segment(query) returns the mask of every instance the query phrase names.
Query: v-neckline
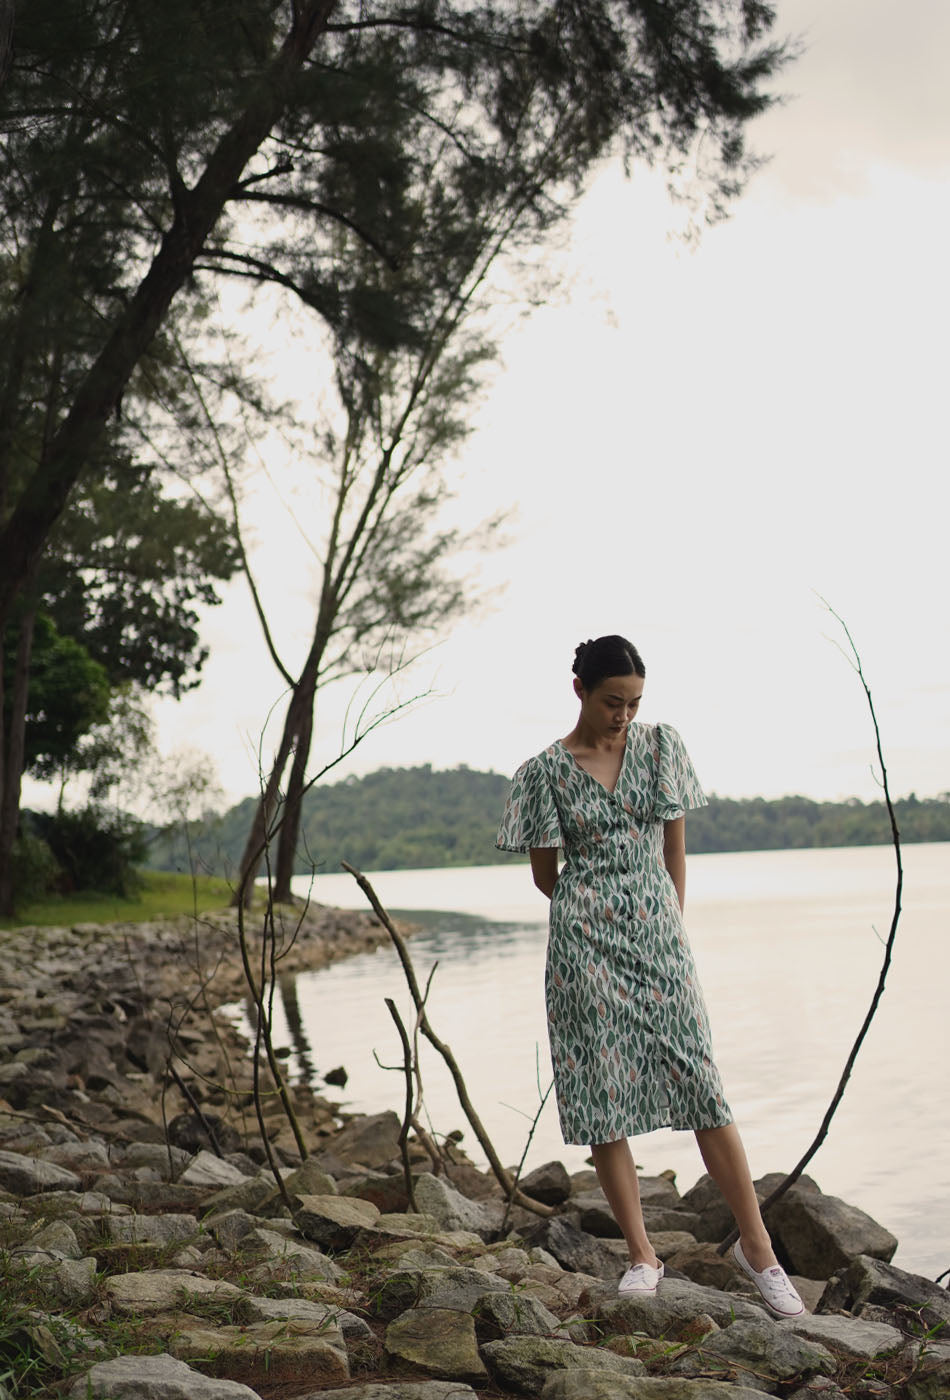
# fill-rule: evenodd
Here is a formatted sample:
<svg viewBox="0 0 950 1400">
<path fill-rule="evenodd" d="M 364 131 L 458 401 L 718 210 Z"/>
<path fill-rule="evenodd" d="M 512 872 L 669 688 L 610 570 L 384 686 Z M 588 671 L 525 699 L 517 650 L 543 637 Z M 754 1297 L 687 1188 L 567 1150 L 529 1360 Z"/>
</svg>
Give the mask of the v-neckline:
<svg viewBox="0 0 950 1400">
<path fill-rule="evenodd" d="M 610 788 L 582 765 L 577 758 L 567 747 L 562 738 L 556 741 L 569 757 L 580 772 L 584 774 L 604 792 L 611 797 L 616 797 L 627 761 L 631 740 L 632 722 L 627 728 L 623 753 L 614 786 Z"/>
</svg>

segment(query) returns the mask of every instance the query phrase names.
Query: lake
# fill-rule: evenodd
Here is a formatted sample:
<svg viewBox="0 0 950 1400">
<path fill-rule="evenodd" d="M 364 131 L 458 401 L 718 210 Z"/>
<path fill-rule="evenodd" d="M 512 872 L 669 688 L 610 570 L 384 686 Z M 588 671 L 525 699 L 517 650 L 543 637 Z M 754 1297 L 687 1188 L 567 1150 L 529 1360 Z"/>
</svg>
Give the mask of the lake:
<svg viewBox="0 0 950 1400">
<path fill-rule="evenodd" d="M 686 922 L 709 1006 L 718 1063 L 756 1175 L 793 1166 L 814 1136 L 866 1011 L 878 977 L 893 908 L 894 856 L 890 847 L 871 847 L 690 856 Z M 827 1138 L 808 1170 L 824 1190 L 863 1208 L 899 1237 L 898 1265 L 934 1277 L 950 1266 L 947 1194 L 950 1158 L 948 992 L 950 977 L 950 844 L 906 847 L 904 905 L 887 988 Z M 550 1074 L 542 997 L 547 903 L 534 889 L 525 863 L 477 868 L 385 872 L 369 877 L 389 911 L 423 926 L 409 944 L 421 983 L 437 961 L 428 1007 L 432 1027 L 455 1051 L 475 1104 L 504 1161 L 516 1163 Z M 399 1063 L 402 1053 L 383 998 L 392 995 L 411 1026 L 410 1004 L 395 951 L 387 947 L 297 978 L 277 1012 L 276 1040 L 293 1047 L 291 1071 L 317 1076 L 342 1063 L 350 1074 L 345 1090 L 333 1091 L 354 1111 L 403 1110 L 402 1074 L 380 1067 Z M 671 1167 L 684 1191 L 703 1171 L 692 1134 L 665 1131 L 635 1139 L 635 1157 L 649 1175 Z M 425 1110 L 437 1134 L 460 1128 L 471 1157 L 481 1159 L 442 1062 L 424 1041 Z M 526 1167 L 559 1157 L 571 1171 L 583 1166 L 587 1149 L 562 1145 L 552 1095 L 538 1124 Z M 311 897 L 332 906 L 364 907 L 366 901 L 350 876 L 317 876 Z"/>
</svg>

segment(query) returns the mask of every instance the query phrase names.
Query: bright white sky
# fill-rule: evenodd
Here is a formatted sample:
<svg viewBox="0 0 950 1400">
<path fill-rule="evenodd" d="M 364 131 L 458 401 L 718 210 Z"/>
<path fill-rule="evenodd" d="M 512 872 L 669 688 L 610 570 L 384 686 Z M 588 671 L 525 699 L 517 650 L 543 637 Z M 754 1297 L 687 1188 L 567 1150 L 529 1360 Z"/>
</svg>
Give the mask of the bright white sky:
<svg viewBox="0 0 950 1400">
<path fill-rule="evenodd" d="M 871 725 L 860 684 L 829 638 L 841 636 L 815 595 L 828 598 L 855 634 L 877 705 L 894 793 L 932 794 L 950 788 L 950 676 L 947 616 L 947 177 L 950 166 L 949 7 L 916 0 L 779 0 L 780 30 L 802 35 L 808 49 L 782 81 L 790 100 L 756 125 L 754 144 L 772 156 L 725 224 L 707 233 L 695 252 L 666 236 L 679 220 L 657 177 L 605 168 L 576 212 L 568 250 L 555 255 L 562 293 L 506 336 L 503 363 L 476 415 L 476 430 L 452 471 L 465 521 L 512 509 L 507 547 L 484 562 L 483 580 L 501 590 L 491 606 L 465 622 L 405 681 L 406 694 L 434 685 L 438 695 L 371 735 L 334 776 L 390 765 L 472 766 L 508 772 L 575 722 L 570 665 L 578 640 L 618 630 L 639 645 L 648 669 L 642 719 L 664 719 L 680 728 L 707 789 L 730 795 L 874 796 Z M 282 686 L 263 648 L 242 581 L 204 624 L 211 655 L 199 691 L 156 707 L 162 747 L 210 754 L 229 801 L 255 791 L 259 735 Z M 252 501 L 257 571 L 291 661 L 300 664 L 310 636 L 313 562 L 263 476 Z M 320 702 L 318 759 L 338 751 L 343 693 Z"/>
</svg>

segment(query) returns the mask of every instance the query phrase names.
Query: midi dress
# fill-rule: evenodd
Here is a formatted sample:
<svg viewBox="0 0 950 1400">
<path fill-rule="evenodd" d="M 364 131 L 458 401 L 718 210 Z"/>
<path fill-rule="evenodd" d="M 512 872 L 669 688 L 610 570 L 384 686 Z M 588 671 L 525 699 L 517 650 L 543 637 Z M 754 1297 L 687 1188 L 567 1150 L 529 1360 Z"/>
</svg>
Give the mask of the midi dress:
<svg viewBox="0 0 950 1400">
<path fill-rule="evenodd" d="M 721 1126 L 733 1121 L 713 1058 L 708 1017 L 675 890 L 663 857 L 664 823 L 707 803 L 681 738 L 673 726 L 635 722 L 628 726 L 624 757 L 613 793 L 582 767 L 560 739 L 521 766 L 513 778 L 496 845 L 503 850 L 562 847 L 564 858 L 551 898 L 545 979 L 547 1017 L 560 1125 L 566 1143 L 599 1144 L 660 1128 L 699 1129 Z"/>
</svg>

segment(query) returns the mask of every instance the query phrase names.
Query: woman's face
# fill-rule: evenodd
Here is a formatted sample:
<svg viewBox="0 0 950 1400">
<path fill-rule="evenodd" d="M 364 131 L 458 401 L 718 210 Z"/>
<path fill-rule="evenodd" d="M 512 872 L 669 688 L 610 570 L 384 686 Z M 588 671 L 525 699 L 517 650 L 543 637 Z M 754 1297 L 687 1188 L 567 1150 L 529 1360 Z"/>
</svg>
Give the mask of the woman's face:
<svg viewBox="0 0 950 1400">
<path fill-rule="evenodd" d="M 582 718 L 600 735 L 616 737 L 623 733 L 630 722 L 636 717 L 645 682 L 643 678 L 633 674 L 606 678 L 589 691 L 584 688 L 579 679 L 575 679 L 575 690 L 581 701 Z"/>
</svg>

